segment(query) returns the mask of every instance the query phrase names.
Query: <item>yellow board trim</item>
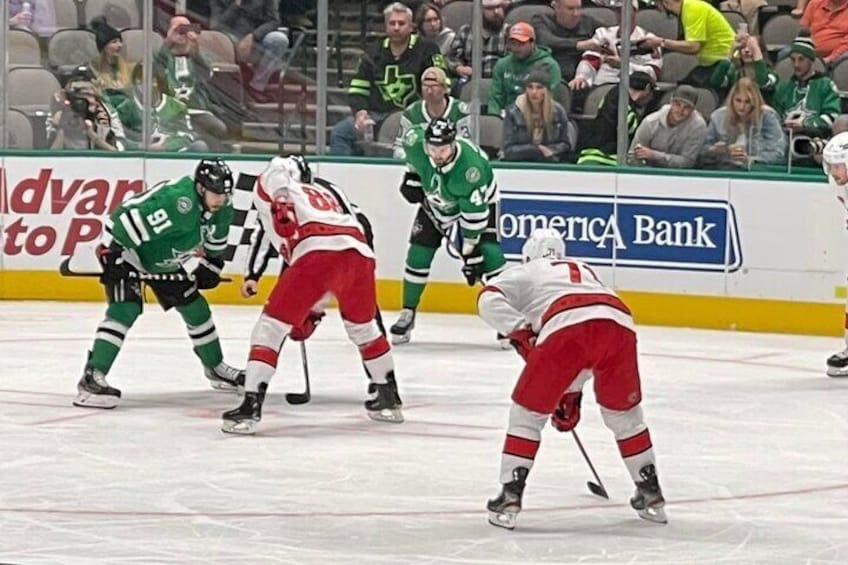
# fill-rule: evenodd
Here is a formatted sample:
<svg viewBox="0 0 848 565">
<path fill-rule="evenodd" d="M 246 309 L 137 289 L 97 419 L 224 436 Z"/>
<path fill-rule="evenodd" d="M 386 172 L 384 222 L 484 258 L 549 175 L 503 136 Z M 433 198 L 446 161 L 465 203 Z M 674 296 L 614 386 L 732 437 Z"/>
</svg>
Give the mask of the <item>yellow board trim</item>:
<svg viewBox="0 0 848 565">
<path fill-rule="evenodd" d="M 635 321 L 640 324 L 711 329 L 832 336 L 843 336 L 844 305 L 837 303 L 822 303 L 696 295 L 683 295 L 622 291 L 620 295 L 633 311 Z M 79 278 L 63 277 L 56 273 L 40 271 L 0 271 L 0 300 L 104 301 L 104 293 L 96 278 Z M 419 311 L 472 314 L 476 313 L 476 299 L 479 287 L 471 288 L 461 284 L 432 282 L 427 285 Z M 270 276 L 261 281 L 259 294 L 249 299 L 240 298 L 239 288 L 243 278 L 236 276 L 232 282 L 205 293 L 211 302 L 221 304 L 261 305 L 274 283 Z M 379 304 L 388 311 L 401 309 L 402 283 L 396 280 L 380 280 L 377 286 Z"/>
</svg>

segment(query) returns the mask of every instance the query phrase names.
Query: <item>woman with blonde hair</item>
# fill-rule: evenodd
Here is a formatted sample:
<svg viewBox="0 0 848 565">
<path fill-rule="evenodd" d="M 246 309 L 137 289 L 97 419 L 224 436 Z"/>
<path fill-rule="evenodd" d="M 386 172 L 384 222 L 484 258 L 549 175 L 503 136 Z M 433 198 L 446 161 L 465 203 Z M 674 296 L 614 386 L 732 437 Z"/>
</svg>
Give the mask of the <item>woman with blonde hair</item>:
<svg viewBox="0 0 848 565">
<path fill-rule="evenodd" d="M 574 140 L 569 132 L 569 123 L 565 109 L 554 99 L 548 87 L 549 75 L 545 69 L 533 69 L 524 80 L 525 90 L 507 110 L 505 114 L 503 128 L 503 160 L 514 161 L 561 161 L 572 148 Z"/>
<path fill-rule="evenodd" d="M 765 103 L 757 85 L 751 77 L 741 77 L 732 87 L 723 106 L 717 109 L 712 113 L 702 154 L 702 163 L 709 168 L 749 168 L 755 162 L 765 164 L 779 164 L 784 162 L 786 153 L 786 141 L 777 112 Z"/>
<path fill-rule="evenodd" d="M 90 67 L 95 76 L 95 82 L 106 100 L 115 107 L 129 97 L 129 89 L 131 85 L 131 77 L 132 69 L 121 54 L 123 45 L 120 31 L 108 24 L 105 18 L 99 17 L 91 20 L 90 27 L 94 32 L 99 56 L 90 61 Z"/>
</svg>

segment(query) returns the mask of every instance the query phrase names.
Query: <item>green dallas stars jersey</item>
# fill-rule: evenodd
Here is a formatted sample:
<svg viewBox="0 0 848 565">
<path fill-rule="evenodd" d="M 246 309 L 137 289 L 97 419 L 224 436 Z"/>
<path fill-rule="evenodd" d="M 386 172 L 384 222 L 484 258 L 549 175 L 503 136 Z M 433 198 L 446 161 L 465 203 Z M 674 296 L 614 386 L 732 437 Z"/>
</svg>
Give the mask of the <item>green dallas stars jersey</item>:
<svg viewBox="0 0 848 565">
<path fill-rule="evenodd" d="M 487 225 L 489 214 L 489 205 L 499 199 L 497 186 L 491 166 L 485 153 L 471 142 L 460 138 L 456 138 L 457 152 L 453 161 L 441 168 L 437 168 L 426 153 L 425 144 L 425 127 L 417 126 L 409 130 L 404 138 L 407 166 L 419 174 L 427 201 L 436 218 L 442 226 L 446 227 L 458 220 L 464 241 L 470 244 L 476 244 Z"/>
<path fill-rule="evenodd" d="M 216 213 L 204 211 L 200 196 L 195 188 L 195 182 L 192 176 L 185 176 L 179 180 L 156 187 L 126 201 L 114 211 L 106 222 L 106 229 L 117 243 L 132 252 L 129 258 L 130 262 L 150 273 L 166 273 L 178 271 L 182 265 L 202 248 L 205 254 L 211 256 L 220 255 L 226 248 L 229 229 L 233 215 L 232 204 L 228 203 Z"/>
</svg>

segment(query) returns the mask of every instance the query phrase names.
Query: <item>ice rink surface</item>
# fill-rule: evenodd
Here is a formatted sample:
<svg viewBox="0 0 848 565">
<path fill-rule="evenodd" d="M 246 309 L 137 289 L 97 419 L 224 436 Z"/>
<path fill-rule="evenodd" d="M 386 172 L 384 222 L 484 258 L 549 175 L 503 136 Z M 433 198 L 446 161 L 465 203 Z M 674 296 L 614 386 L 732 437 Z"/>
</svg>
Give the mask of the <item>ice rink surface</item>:
<svg viewBox="0 0 848 565">
<path fill-rule="evenodd" d="M 123 391 L 123 405 L 110 411 L 75 408 L 70 404 L 103 304 L 0 303 L 0 438 L 0 563 L 209 564 L 334 563 L 361 564 L 452 563 L 848 564 L 848 381 L 825 377 L 824 359 L 842 346 L 838 339 L 641 327 L 639 336 L 645 412 L 654 442 L 670 522 L 665 527 L 640 520 L 627 504 L 633 488 L 610 433 L 604 428 L 591 391 L 585 396 L 579 433 L 612 497 L 609 502 L 590 495 L 585 485 L 591 476 L 571 437 L 546 428 L 514 532 L 488 526 L 484 502 L 498 492 L 497 476 L 511 389 L 522 364 L 517 355 L 497 348 L 492 331 L 474 316 L 419 315 L 412 343 L 395 348 L 398 379 L 407 421 L 401 425 L 370 422 L 361 408 L 367 384 L 354 347 L 347 342 L 337 312 L 331 311 L 308 344 L 314 401 L 299 407 L 285 405 L 283 393 L 303 388 L 298 349 L 287 343 L 256 437 L 227 436 L 220 431 L 220 413 L 239 404 L 235 395 L 210 390 L 178 316 L 148 304 L 108 379 Z M 218 307 L 213 310 L 228 362 L 243 367 L 257 307 Z"/>
</svg>

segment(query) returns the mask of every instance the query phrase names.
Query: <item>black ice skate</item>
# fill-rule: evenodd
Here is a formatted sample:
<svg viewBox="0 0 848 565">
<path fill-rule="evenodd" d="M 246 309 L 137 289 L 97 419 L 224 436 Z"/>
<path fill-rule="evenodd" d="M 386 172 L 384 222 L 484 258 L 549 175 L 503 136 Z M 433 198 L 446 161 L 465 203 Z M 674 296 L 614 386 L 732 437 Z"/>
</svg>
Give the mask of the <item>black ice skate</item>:
<svg viewBox="0 0 848 565">
<path fill-rule="evenodd" d="M 494 499 L 489 500 L 487 504 L 487 509 L 489 513 L 488 518 L 489 523 L 495 526 L 511 530 L 515 528 L 516 518 L 522 507 L 522 498 L 529 469 L 525 467 L 518 467 L 513 470 L 513 481 L 503 485 L 501 493 Z"/>
<path fill-rule="evenodd" d="M 402 423 L 404 420 L 401 409 L 402 403 L 398 393 L 397 386 L 393 371 L 386 376 L 387 384 L 370 383 L 368 389 L 371 398 L 364 403 L 368 415 L 371 420 L 394 423 Z"/>
<path fill-rule="evenodd" d="M 664 509 L 665 501 L 660 488 L 654 464 L 648 464 L 641 469 L 639 474 L 643 481 L 636 482 L 636 491 L 634 496 L 630 501 L 631 506 L 635 509 L 640 517 L 646 520 L 663 524 L 667 523 L 667 519 Z"/>
<path fill-rule="evenodd" d="M 253 392 L 245 391 L 242 403 L 238 408 L 225 412 L 222 416 L 222 431 L 229 433 L 240 434 L 253 434 L 257 423 L 261 420 L 261 410 L 267 388 L 267 383 L 260 383 L 258 392 Z"/>
<path fill-rule="evenodd" d="M 397 345 L 407 343 L 411 340 L 411 333 L 415 326 L 415 315 L 416 313 L 414 309 L 405 308 L 401 310 L 398 320 L 390 327 L 390 331 L 392 344 Z"/>
<path fill-rule="evenodd" d="M 846 349 L 831 356 L 827 360 L 827 375 L 833 377 L 848 377 L 848 347 Z"/>
<path fill-rule="evenodd" d="M 211 387 L 216 390 L 227 391 L 235 391 L 244 386 L 245 372 L 244 370 L 234 368 L 223 362 L 213 368 L 204 366 L 204 373 L 209 382 Z"/>
<path fill-rule="evenodd" d="M 74 406 L 107 409 L 111 409 L 117 406 L 120 400 L 121 395 L 121 391 L 109 385 L 103 373 L 87 364 L 83 375 L 78 384 L 78 394 L 73 402 Z"/>
</svg>

